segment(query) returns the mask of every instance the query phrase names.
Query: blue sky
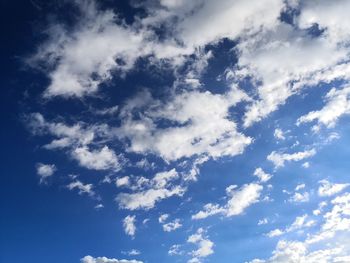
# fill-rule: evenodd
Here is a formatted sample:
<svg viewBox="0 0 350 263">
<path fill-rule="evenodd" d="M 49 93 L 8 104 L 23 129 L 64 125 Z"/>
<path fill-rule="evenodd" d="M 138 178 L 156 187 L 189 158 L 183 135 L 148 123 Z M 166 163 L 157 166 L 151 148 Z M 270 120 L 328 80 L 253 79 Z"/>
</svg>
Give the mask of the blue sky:
<svg viewBox="0 0 350 263">
<path fill-rule="evenodd" d="M 43 1 L 5 1 L 0 3 L 2 28 L 1 71 L 1 173 L 0 262 L 100 263 L 209 262 L 291 263 L 350 262 L 350 222 L 349 137 L 350 89 L 349 84 L 350 2 L 346 0 L 283 0 L 224 0 L 220 1 L 198 0 L 191 1 L 175 0 L 115 1 L 105 0 Z"/>
</svg>

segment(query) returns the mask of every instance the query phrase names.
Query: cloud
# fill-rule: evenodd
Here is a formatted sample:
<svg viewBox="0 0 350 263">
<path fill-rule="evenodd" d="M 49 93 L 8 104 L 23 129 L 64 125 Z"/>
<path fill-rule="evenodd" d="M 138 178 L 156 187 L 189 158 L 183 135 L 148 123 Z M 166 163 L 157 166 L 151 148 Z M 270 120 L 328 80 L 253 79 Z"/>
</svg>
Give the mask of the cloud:
<svg viewBox="0 0 350 263">
<path fill-rule="evenodd" d="M 140 153 L 145 153 L 152 152 L 160 156 L 167 161 L 173 161 L 184 157 L 188 157 L 204 155 L 214 158 L 219 158 L 225 156 L 232 156 L 240 154 L 244 151 L 245 147 L 251 143 L 252 139 L 237 131 L 237 124 L 229 118 L 229 109 L 234 106 L 239 102 L 247 99 L 246 94 L 234 87 L 229 92 L 223 95 L 210 93 L 209 91 L 203 92 L 196 91 L 184 92 L 170 99 L 167 103 L 163 104 L 153 98 L 146 90 L 128 102 L 121 110 L 125 117 L 121 127 L 114 132 L 121 138 L 128 138 L 130 141 L 129 151 Z M 136 120 L 130 113 L 136 110 L 144 112 L 144 115 L 138 116 Z M 173 125 L 165 127 L 156 127 L 160 120 Z"/>
<path fill-rule="evenodd" d="M 119 205 L 120 208 L 132 210 L 141 209 L 148 210 L 154 207 L 156 203 L 164 199 L 174 196 L 181 196 L 185 193 L 186 189 L 184 186 L 178 185 L 172 185 L 173 180 L 178 180 L 179 176 L 175 169 L 164 172 L 157 173 L 151 180 L 141 177 L 137 178 L 132 189 L 136 192 L 130 193 L 120 193 L 115 199 Z"/>
<path fill-rule="evenodd" d="M 170 222 L 163 224 L 163 230 L 166 232 L 171 232 L 177 229 L 182 227 L 181 221 L 180 219 L 176 219 L 171 222 Z"/>
<path fill-rule="evenodd" d="M 214 243 L 208 239 L 205 235 L 205 231 L 203 228 L 199 228 L 196 233 L 189 236 L 187 240 L 187 242 L 195 244 L 198 246 L 198 249 L 191 252 L 191 253 L 193 257 L 189 262 L 200 262 L 200 258 L 204 258 L 214 253 L 213 249 L 214 245 Z"/>
<path fill-rule="evenodd" d="M 171 256 L 177 255 L 181 255 L 185 252 L 179 249 L 181 249 L 181 245 L 177 244 L 174 245 L 172 245 L 169 250 L 168 253 Z"/>
<path fill-rule="evenodd" d="M 305 214 L 305 215 L 297 217 L 293 223 L 289 226 L 284 229 L 286 230 L 277 229 L 273 230 L 266 234 L 269 238 L 280 236 L 284 234 L 310 227 L 314 226 L 316 223 L 313 219 L 308 220 L 308 215 Z"/>
<path fill-rule="evenodd" d="M 284 140 L 286 139 L 284 133 L 281 129 L 277 128 L 276 128 L 274 132 L 274 137 L 279 140 Z"/>
<path fill-rule="evenodd" d="M 336 194 L 342 191 L 350 185 L 350 184 L 341 184 L 331 183 L 327 180 L 322 180 L 318 183 L 320 183 L 320 185 L 318 189 L 318 195 L 322 197 L 335 195 Z"/>
<path fill-rule="evenodd" d="M 301 203 L 308 202 L 310 198 L 310 196 L 308 192 L 301 193 L 299 192 L 295 192 L 293 196 L 290 196 L 292 197 L 288 200 L 291 202 L 297 203 Z"/>
<path fill-rule="evenodd" d="M 285 162 L 296 161 L 300 161 L 307 158 L 314 156 L 316 154 L 316 150 L 314 149 L 310 149 L 312 150 L 308 150 L 301 152 L 296 152 L 291 154 L 283 153 L 279 153 L 274 151 L 270 153 L 267 157 L 267 160 L 271 161 L 275 166 L 275 168 L 283 167 L 285 163 Z"/>
<path fill-rule="evenodd" d="M 159 218 L 159 220 L 158 218 L 159 223 L 165 223 L 166 219 L 167 220 L 169 216 L 169 214 L 162 214 Z"/>
<path fill-rule="evenodd" d="M 297 126 L 303 123 L 312 122 L 316 120 L 318 124 L 313 127 L 313 131 L 318 131 L 321 127 L 323 125 L 328 128 L 334 127 L 336 123 L 341 116 L 345 114 L 350 114 L 350 103 L 349 99 L 350 93 L 350 87 L 346 87 L 340 90 L 333 88 L 329 91 L 325 97 L 326 104 L 321 110 L 309 112 L 309 113 L 300 117 L 297 121 Z"/>
<path fill-rule="evenodd" d="M 100 170 L 110 170 L 108 169 L 116 170 L 120 170 L 120 165 L 119 160 L 117 156 L 114 151 L 110 149 L 107 145 L 98 150 L 91 150 L 85 146 L 74 149 L 72 153 L 72 157 L 78 161 L 80 166 L 85 167 L 89 169 Z"/>
<path fill-rule="evenodd" d="M 338 196 L 331 201 L 333 207 L 323 215 L 323 221 L 318 227 L 318 231 L 314 232 L 309 232 L 304 240 L 279 240 L 275 249 L 274 249 L 270 258 L 266 260 L 260 259 L 256 259 L 250 262 L 253 263 L 267 263 L 290 262 L 347 262 L 350 255 L 350 249 L 345 245 L 350 241 L 349 237 L 350 221 L 348 217 L 349 213 L 350 196 L 349 192 L 342 195 Z M 293 224 L 289 227 L 287 229 L 297 230 L 304 227 L 315 227 L 316 221 L 307 221 L 305 216 L 297 217 Z M 333 244 L 330 248 L 329 244 Z"/>
<path fill-rule="evenodd" d="M 272 175 L 265 172 L 264 172 L 262 168 L 258 167 L 259 168 L 256 168 L 253 175 L 257 177 L 260 181 L 260 182 L 264 182 L 262 183 L 269 181 L 272 177 Z"/>
<path fill-rule="evenodd" d="M 136 232 L 136 226 L 135 224 L 136 220 L 136 216 L 131 216 L 129 215 L 125 217 L 123 221 L 124 231 L 126 234 L 132 237 L 134 237 Z"/>
<path fill-rule="evenodd" d="M 111 10 L 100 11 L 95 1 L 76 1 L 74 6 L 79 8 L 80 13 L 79 22 L 69 30 L 62 25 L 51 26 L 48 31 L 48 40 L 39 47 L 37 52 L 31 59 L 31 63 L 44 62 L 48 68 L 53 68 L 48 74 L 51 81 L 44 94 L 48 98 L 56 96 L 62 96 L 67 97 L 72 96 L 79 97 L 97 92 L 99 84 L 108 80 L 112 77 L 111 72 L 113 70 L 122 74 L 126 71 L 132 68 L 137 58 L 142 56 L 146 47 L 142 44 L 143 40 L 142 35 L 138 35 L 132 28 L 128 28 Z"/>
<path fill-rule="evenodd" d="M 49 164 L 37 163 L 36 168 L 37 174 L 39 175 L 40 179 L 40 183 L 43 183 L 56 172 L 57 169 L 55 165 L 53 164 Z"/>
<path fill-rule="evenodd" d="M 130 185 L 130 177 L 128 176 L 123 176 L 125 177 L 117 178 L 115 182 L 115 183 L 117 187 L 129 187 Z"/>
<path fill-rule="evenodd" d="M 79 122 L 73 125 L 68 125 L 62 122 L 49 122 L 39 113 L 32 113 L 28 119 L 28 126 L 34 134 L 48 134 L 56 137 L 48 144 L 44 145 L 44 148 L 51 150 L 58 150 L 56 149 L 66 150 L 70 157 L 78 161 L 79 165 L 88 169 L 99 170 L 112 170 L 116 171 L 120 170 L 124 160 L 122 155 L 118 155 L 106 145 L 93 150 L 90 149 L 92 144 L 96 145 L 104 143 L 108 139 L 109 141 L 111 135 L 108 125 L 89 125 L 83 122 Z"/>
<path fill-rule="evenodd" d="M 134 260 L 129 260 L 121 259 L 121 260 L 104 257 L 99 257 L 95 258 L 91 256 L 85 256 L 85 257 L 81 259 L 81 263 L 143 263 L 142 261 Z"/>
<path fill-rule="evenodd" d="M 257 202 L 264 187 L 255 183 L 250 183 L 252 184 L 247 184 L 238 189 L 235 188 L 238 186 L 232 185 L 226 188 L 228 199 L 227 203 L 223 207 L 217 204 L 213 204 L 209 203 L 204 206 L 204 210 L 200 211 L 191 217 L 194 219 L 203 219 L 209 216 L 217 214 L 222 214 L 228 217 L 238 215 L 243 213 L 246 208 L 253 204 Z"/>
<path fill-rule="evenodd" d="M 79 192 L 79 194 L 83 194 L 85 193 L 89 195 L 90 196 L 94 196 L 95 194 L 95 192 L 93 190 L 93 184 L 83 184 L 81 181 L 77 180 L 73 182 L 72 182 L 66 186 L 70 190 L 77 189 Z M 98 207 L 101 208 L 101 206 Z M 103 205 L 102 206 L 103 208 Z"/>
</svg>

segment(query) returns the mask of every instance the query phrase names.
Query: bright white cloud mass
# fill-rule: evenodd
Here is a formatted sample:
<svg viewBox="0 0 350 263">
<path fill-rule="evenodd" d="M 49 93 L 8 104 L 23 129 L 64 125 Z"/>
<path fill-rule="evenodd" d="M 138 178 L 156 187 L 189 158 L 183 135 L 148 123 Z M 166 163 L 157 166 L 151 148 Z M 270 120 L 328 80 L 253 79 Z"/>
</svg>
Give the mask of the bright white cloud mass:
<svg viewBox="0 0 350 263">
<path fill-rule="evenodd" d="M 75 0 L 44 4 L 40 1 L 31 1 L 34 8 L 45 14 L 45 22 L 39 19 L 31 46 L 21 62 L 32 76 L 20 100 L 21 109 L 20 120 L 29 132 L 26 144 L 32 150 L 25 162 L 31 162 L 39 181 L 32 203 L 40 202 L 40 208 L 56 205 L 60 195 L 65 205 L 56 210 L 61 214 L 69 214 L 70 220 L 45 216 L 59 231 L 66 231 L 79 246 L 74 252 L 68 252 L 62 262 L 102 263 L 183 262 L 193 263 L 208 262 L 284 262 L 289 263 L 350 262 L 350 188 L 348 159 L 350 100 L 350 1 L 346 0 L 221 0 L 149 0 L 141 1 Z M 41 230 L 35 229 L 39 236 L 46 233 L 46 223 Z M 24 184 L 32 187 L 29 174 Z M 19 163 L 19 156 L 10 161 Z M 55 237 L 43 237 L 42 242 Z M 36 222 L 30 216 L 28 222 Z"/>
</svg>

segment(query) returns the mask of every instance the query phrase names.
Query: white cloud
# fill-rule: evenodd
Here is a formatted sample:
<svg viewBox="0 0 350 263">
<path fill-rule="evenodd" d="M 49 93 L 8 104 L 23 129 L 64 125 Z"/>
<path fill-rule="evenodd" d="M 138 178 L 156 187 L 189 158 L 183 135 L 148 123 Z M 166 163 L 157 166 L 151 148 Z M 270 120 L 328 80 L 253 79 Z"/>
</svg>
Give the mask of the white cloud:
<svg viewBox="0 0 350 263">
<path fill-rule="evenodd" d="M 177 229 L 182 227 L 182 225 L 180 219 L 176 219 L 171 222 L 170 222 L 163 224 L 163 230 L 166 232 L 171 232 Z"/>
<path fill-rule="evenodd" d="M 269 181 L 272 177 L 272 175 L 265 172 L 264 172 L 262 168 L 258 167 L 259 168 L 256 168 L 254 172 L 254 176 L 259 177 L 257 178 L 261 181 L 259 182 L 265 182 Z"/>
<path fill-rule="evenodd" d="M 172 256 L 175 255 L 181 255 L 185 252 L 179 249 L 181 249 L 181 245 L 177 244 L 173 245 L 172 245 L 169 250 L 168 253 L 168 254 Z"/>
<path fill-rule="evenodd" d="M 304 184 L 299 184 L 295 187 L 295 191 L 298 191 L 305 188 L 307 186 Z"/>
<path fill-rule="evenodd" d="M 197 260 L 198 263 L 199 261 L 200 260 L 198 259 L 207 257 L 215 252 L 213 251 L 214 243 L 208 239 L 205 235 L 205 230 L 201 228 L 199 228 L 195 234 L 189 236 L 187 240 L 187 242 L 195 244 L 198 246 L 198 249 L 191 252 L 191 253 L 193 257 L 190 262 L 197 262 L 192 260 Z"/>
<path fill-rule="evenodd" d="M 75 96 L 79 97 L 84 95 L 93 93 L 97 91 L 99 84 L 111 78 L 111 70 L 116 70 L 121 74 L 131 68 L 137 58 L 143 54 L 145 48 L 142 44 L 142 36 L 135 33 L 131 28 L 127 28 L 117 17 L 112 11 L 99 11 L 94 1 L 75 2 L 80 9 L 81 15 L 78 23 L 70 31 L 59 25 L 52 26 L 47 32 L 49 33 L 49 40 L 40 46 L 36 55 L 32 58 L 32 62 L 43 61 L 53 70 L 49 74 L 51 82 L 45 93 L 45 97 L 60 96 Z"/>
<path fill-rule="evenodd" d="M 237 186 L 232 185 L 226 188 L 228 199 L 227 203 L 223 206 L 219 206 L 218 204 L 213 204 L 209 203 L 204 206 L 204 210 L 200 211 L 191 217 L 194 219 L 202 219 L 212 215 L 218 214 L 222 214 L 228 217 L 238 215 L 244 212 L 245 209 L 251 205 L 257 202 L 263 189 L 261 185 L 254 183 L 250 183 L 252 184 L 247 184 L 238 189 L 236 189 Z"/>
<path fill-rule="evenodd" d="M 284 234 L 284 231 L 283 231 L 279 229 L 275 229 L 266 234 L 268 237 L 273 238 L 271 237 L 276 237 Z"/>
<path fill-rule="evenodd" d="M 124 231 L 126 234 L 132 237 L 134 237 L 136 232 L 136 226 L 135 224 L 136 220 L 136 216 L 131 216 L 129 215 L 125 217 L 123 221 Z"/>
<path fill-rule="evenodd" d="M 114 151 L 110 149 L 107 145 L 98 150 L 90 150 L 88 147 L 85 146 L 74 149 L 72 153 L 72 157 L 78 161 L 80 166 L 85 167 L 89 169 L 100 170 L 106 170 L 111 169 L 116 170 L 120 170 L 120 165 L 119 160 L 117 156 Z"/>
<path fill-rule="evenodd" d="M 276 128 L 274 132 L 274 137 L 279 140 L 284 140 L 286 139 L 284 133 L 281 129 L 277 128 Z"/>
<path fill-rule="evenodd" d="M 296 152 L 291 154 L 283 153 L 279 153 L 274 151 L 270 153 L 267 157 L 267 160 L 271 161 L 275 166 L 276 168 L 283 167 L 285 163 L 285 162 L 296 161 L 300 161 L 307 158 L 314 156 L 316 154 L 316 150 L 314 149 L 310 149 L 312 150 L 308 150 L 301 152 Z"/>
<path fill-rule="evenodd" d="M 266 260 L 258 259 L 251 261 L 251 263 L 269 263 L 292 262 L 304 263 L 335 262 L 346 262 L 350 255 L 350 249 L 346 246 L 350 241 L 349 237 L 350 221 L 348 217 L 350 213 L 350 193 L 345 193 L 345 194 L 338 196 L 331 201 L 333 207 L 326 213 L 323 216 L 324 221 L 318 226 L 319 231 L 307 233 L 305 240 L 300 240 L 296 241 L 290 240 L 281 240 L 279 241 L 270 258 Z M 316 227 L 316 221 L 310 220 L 306 220 L 307 216 L 305 215 L 300 217 L 297 217 L 293 224 L 287 228 L 287 231 L 291 231 L 298 230 L 305 227 Z M 324 207 L 326 203 L 322 203 L 319 207 Z"/>
<path fill-rule="evenodd" d="M 297 121 L 297 125 L 304 123 L 311 122 L 316 120 L 319 123 L 313 127 L 313 131 L 318 131 L 321 127 L 322 124 L 328 128 L 334 127 L 336 123 L 341 116 L 345 114 L 350 114 L 350 102 L 349 98 L 350 94 L 350 87 L 344 87 L 346 88 L 340 89 L 333 88 L 329 91 L 325 97 L 326 104 L 321 110 L 317 111 L 312 111 L 305 115 L 300 117 Z"/>
<path fill-rule="evenodd" d="M 39 174 L 40 179 L 40 183 L 44 183 L 47 179 L 48 178 L 54 174 L 57 169 L 55 165 L 53 164 L 47 164 L 39 163 L 36 165 L 36 169 L 38 176 Z"/>
<path fill-rule="evenodd" d="M 95 194 L 95 192 L 93 190 L 93 184 L 83 184 L 81 181 L 77 180 L 73 182 L 72 182 L 66 186 L 70 190 L 77 189 L 79 192 L 79 194 L 83 194 L 85 193 L 89 195 L 90 196 L 94 196 Z"/>
<path fill-rule="evenodd" d="M 264 219 L 260 219 L 258 222 L 258 225 L 263 225 L 268 224 L 269 220 L 266 218 L 262 218 Z"/>
<path fill-rule="evenodd" d="M 266 234 L 269 238 L 280 236 L 284 234 L 310 227 L 314 226 L 316 223 L 314 220 L 310 219 L 308 219 L 308 215 L 305 214 L 305 215 L 297 217 L 293 223 L 289 226 L 284 229 L 285 230 L 277 229 L 273 230 Z"/>
<path fill-rule="evenodd" d="M 151 189 L 139 192 L 129 194 L 127 193 L 120 193 L 115 200 L 119 203 L 119 207 L 122 208 L 131 210 L 142 209 L 148 210 L 154 207 L 156 203 L 164 199 L 174 196 L 182 196 L 186 189 L 179 186 L 176 186 L 168 190 L 164 188 L 160 189 Z"/>
<path fill-rule="evenodd" d="M 169 215 L 170 214 L 162 214 L 158 219 L 159 223 L 166 223 L 164 222 L 168 219 Z"/>
<path fill-rule="evenodd" d="M 123 176 L 125 177 L 117 178 L 115 182 L 115 183 L 117 187 L 126 187 L 130 186 L 130 180 L 129 176 Z"/>
<path fill-rule="evenodd" d="M 103 257 L 99 257 L 95 258 L 91 256 L 85 256 L 85 257 L 81 259 L 81 263 L 143 263 L 142 261 L 134 260 L 130 260 L 122 259 L 120 260 L 111 258 Z"/>
<path fill-rule="evenodd" d="M 136 256 L 141 254 L 142 253 L 138 250 L 136 249 L 132 249 L 128 251 L 122 251 L 122 254 L 125 254 L 131 256 Z"/>
<path fill-rule="evenodd" d="M 48 134 L 56 137 L 49 143 L 43 147 L 49 150 L 64 149 L 70 149 L 67 151 L 73 159 L 77 160 L 80 166 L 90 169 L 99 170 L 106 170 L 111 169 L 116 171 L 121 169 L 123 158 L 121 155 L 116 155 L 114 151 L 105 145 L 97 150 L 90 150 L 89 144 L 99 144 L 100 141 L 104 141 L 111 136 L 108 125 L 90 125 L 80 122 L 73 125 L 68 125 L 62 122 L 49 122 L 39 113 L 35 113 L 30 116 L 28 124 L 34 134 Z"/>
<path fill-rule="evenodd" d="M 186 189 L 184 186 L 178 185 L 173 185 L 173 181 L 177 180 L 179 176 L 175 169 L 171 170 L 157 173 L 151 180 L 141 177 L 136 178 L 136 182 L 131 186 L 131 189 L 137 191 L 132 193 L 120 193 L 116 198 L 120 208 L 128 209 L 130 210 L 143 209 L 148 210 L 154 207 L 156 203 L 163 199 L 168 198 L 174 196 L 181 196 L 185 193 Z"/>
<path fill-rule="evenodd" d="M 230 119 L 229 112 L 229 108 L 241 101 L 247 99 L 246 94 L 234 87 L 231 91 L 223 95 L 197 91 L 185 92 L 177 95 L 165 104 L 161 104 L 152 98 L 150 94 L 144 92 L 128 102 L 121 112 L 126 115 L 121 127 L 116 130 L 116 135 L 122 138 L 130 138 L 131 144 L 128 150 L 140 153 L 152 152 L 157 154 L 167 161 L 177 160 L 184 157 L 190 157 L 196 155 L 206 155 L 213 158 L 218 158 L 224 156 L 232 156 L 240 154 L 244 151 L 245 147 L 251 143 L 252 139 L 237 131 L 236 123 Z M 129 113 L 136 109 L 144 111 L 147 116 L 143 116 L 135 120 Z M 165 120 L 173 125 L 166 127 L 157 127 L 155 120 Z"/>
<path fill-rule="evenodd" d="M 310 197 L 308 192 L 301 193 L 299 192 L 295 192 L 293 196 L 292 195 L 290 199 L 288 200 L 291 202 L 297 203 L 301 203 L 308 202 L 310 198 Z"/>
<path fill-rule="evenodd" d="M 322 197 L 335 195 L 336 194 L 342 191 L 350 185 L 350 184 L 341 184 L 331 183 L 327 180 L 322 180 L 318 183 L 320 183 L 320 185 L 318 189 L 318 195 Z"/>
</svg>

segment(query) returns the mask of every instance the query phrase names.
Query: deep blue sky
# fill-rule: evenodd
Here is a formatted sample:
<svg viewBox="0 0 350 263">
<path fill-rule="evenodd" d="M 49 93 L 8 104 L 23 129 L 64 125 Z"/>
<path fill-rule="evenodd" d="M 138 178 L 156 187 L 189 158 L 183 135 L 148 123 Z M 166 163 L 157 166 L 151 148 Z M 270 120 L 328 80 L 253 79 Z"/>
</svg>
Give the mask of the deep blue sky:
<svg viewBox="0 0 350 263">
<path fill-rule="evenodd" d="M 345 18 L 350 8 L 349 1 L 292 1 L 264 0 L 264 4 L 230 0 L 215 3 L 205 0 L 197 0 L 190 3 L 181 0 L 145 1 L 95 1 L 91 0 L 63 1 L 4 1 L 0 3 L 2 38 L 0 68 L 1 72 L 0 187 L 0 262 L 100 263 L 207 262 L 350 262 L 350 249 L 345 245 L 350 239 L 349 149 L 350 137 L 349 114 L 350 110 L 349 63 L 350 24 Z M 124 223 L 128 218 L 134 218 L 134 222 Z"/>
</svg>

